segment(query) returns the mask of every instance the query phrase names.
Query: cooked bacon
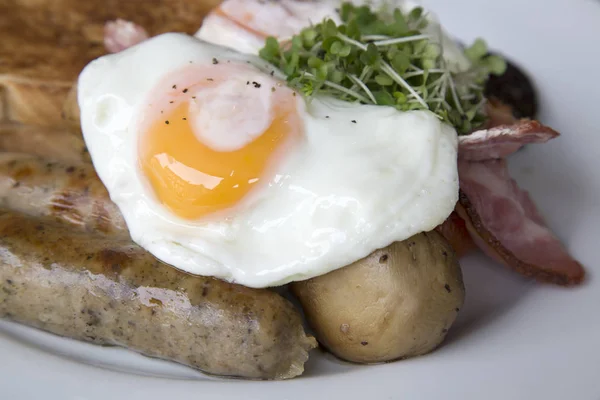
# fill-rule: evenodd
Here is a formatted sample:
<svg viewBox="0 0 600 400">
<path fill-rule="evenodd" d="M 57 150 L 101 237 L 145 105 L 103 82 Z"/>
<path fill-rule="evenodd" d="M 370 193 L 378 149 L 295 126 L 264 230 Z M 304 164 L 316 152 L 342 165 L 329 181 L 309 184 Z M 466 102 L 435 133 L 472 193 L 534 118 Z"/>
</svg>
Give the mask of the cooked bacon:
<svg viewBox="0 0 600 400">
<path fill-rule="evenodd" d="M 460 161 L 458 162 L 461 191 L 458 212 L 467 223 L 467 227 L 476 244 L 487 254 L 524 275 L 532 277 L 540 281 L 564 285 L 574 285 L 582 282 L 585 274 L 583 267 L 570 256 L 557 237 L 550 231 L 527 192 L 521 190 L 510 176 L 504 159 L 481 162 Z"/>
<path fill-rule="evenodd" d="M 116 53 L 135 45 L 149 38 L 148 34 L 144 28 L 132 22 L 127 21 L 120 19 L 106 22 L 104 29 L 104 45 L 107 51 L 111 53 Z"/>
<path fill-rule="evenodd" d="M 491 98 L 487 101 L 485 109 L 488 117 L 489 118 L 486 124 L 486 128 L 491 128 L 502 125 L 511 125 L 519 121 L 514 115 L 512 107 L 496 99 Z"/>
<path fill-rule="evenodd" d="M 469 135 L 459 136 L 459 158 L 464 160 L 475 161 L 480 161 L 504 158 L 520 149 L 523 145 L 531 143 L 543 143 L 560 135 L 558 132 L 536 121 L 530 120 L 521 120 L 512 125 L 502 125 L 487 129 L 477 131 Z"/>
<path fill-rule="evenodd" d="M 452 213 L 444 222 L 444 223 L 436 227 L 436 231 L 442 235 L 449 243 L 455 251 L 458 257 L 460 258 L 476 248 L 475 244 L 472 239 L 467 229 L 465 221 L 455 212 Z"/>
</svg>

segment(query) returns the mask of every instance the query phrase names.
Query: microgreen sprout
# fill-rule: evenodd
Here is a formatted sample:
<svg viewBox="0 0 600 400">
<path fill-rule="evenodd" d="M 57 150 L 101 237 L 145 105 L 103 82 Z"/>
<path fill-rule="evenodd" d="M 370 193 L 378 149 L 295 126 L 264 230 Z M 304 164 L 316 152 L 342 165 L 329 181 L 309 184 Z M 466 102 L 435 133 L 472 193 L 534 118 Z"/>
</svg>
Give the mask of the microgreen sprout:
<svg viewBox="0 0 600 400">
<path fill-rule="evenodd" d="M 490 74 L 502 74 L 507 66 L 501 57 L 488 55 L 486 43 L 478 38 L 464 53 L 471 63 L 471 68 L 461 72 L 451 71 L 443 56 L 443 49 L 430 33 L 424 31 L 428 23 L 425 12 L 419 6 L 406 14 L 398 9 L 382 9 L 374 11 L 367 6 L 356 6 L 344 2 L 338 11 L 342 23 L 338 25 L 331 19 L 327 19 L 318 24 L 307 27 L 288 41 L 280 43 L 277 39 L 269 36 L 260 52 L 262 58 L 278 67 L 287 77 L 288 84 L 310 99 L 316 95 L 327 95 L 347 101 L 357 101 L 362 103 L 392 106 L 404 111 L 415 110 L 430 110 L 442 120 L 454 126 L 460 134 L 466 134 L 485 122 L 483 89 Z"/>
</svg>

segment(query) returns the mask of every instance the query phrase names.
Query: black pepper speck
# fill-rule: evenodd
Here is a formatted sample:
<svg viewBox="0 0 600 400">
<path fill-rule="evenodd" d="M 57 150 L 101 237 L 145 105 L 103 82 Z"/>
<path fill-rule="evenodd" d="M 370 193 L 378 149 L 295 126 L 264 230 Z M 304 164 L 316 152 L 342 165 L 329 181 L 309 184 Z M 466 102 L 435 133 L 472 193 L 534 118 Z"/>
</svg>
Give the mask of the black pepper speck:
<svg viewBox="0 0 600 400">
<path fill-rule="evenodd" d="M 444 288 L 445 288 L 448 293 L 451 293 L 451 288 L 449 284 L 445 284 Z"/>
</svg>

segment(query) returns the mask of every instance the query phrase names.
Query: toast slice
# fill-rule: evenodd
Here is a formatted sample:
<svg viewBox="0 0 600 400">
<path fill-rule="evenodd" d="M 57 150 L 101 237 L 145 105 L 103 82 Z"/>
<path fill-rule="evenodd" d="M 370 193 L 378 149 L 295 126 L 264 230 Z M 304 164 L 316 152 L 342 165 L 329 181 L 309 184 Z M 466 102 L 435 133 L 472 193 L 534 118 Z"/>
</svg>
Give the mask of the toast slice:
<svg viewBox="0 0 600 400">
<path fill-rule="evenodd" d="M 221 0 L 114 0 L 92 1 L 70 0 L 0 0 L 0 86 L 0 121 L 7 121 L 48 126 L 62 125 L 66 117 L 63 111 L 63 105 L 82 68 L 91 60 L 105 54 L 103 42 L 103 29 L 105 21 L 119 18 L 132 21 L 142 26 L 152 35 L 173 31 L 193 34 L 198 29 L 205 14 Z"/>
</svg>

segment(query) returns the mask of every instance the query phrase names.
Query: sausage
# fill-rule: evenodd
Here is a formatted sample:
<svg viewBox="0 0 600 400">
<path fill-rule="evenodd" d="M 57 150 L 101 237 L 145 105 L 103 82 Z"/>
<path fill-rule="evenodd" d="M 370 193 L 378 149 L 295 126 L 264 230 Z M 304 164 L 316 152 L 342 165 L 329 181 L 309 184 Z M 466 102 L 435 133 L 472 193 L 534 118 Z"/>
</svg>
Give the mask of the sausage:
<svg viewBox="0 0 600 400">
<path fill-rule="evenodd" d="M 12 124 L 0 124 L 0 152 L 20 152 L 35 155 L 46 158 L 53 161 L 59 161 L 67 163 L 91 163 L 91 158 L 81 135 L 68 128 L 53 128 Z"/>
<path fill-rule="evenodd" d="M 92 232 L 116 233 L 127 238 L 129 236 L 124 220 L 118 208 L 110 199 L 107 191 L 96 174 L 92 164 L 67 164 L 46 160 L 30 155 L 18 153 L 1 153 L 0 158 L 0 206 L 34 216 L 44 216 L 79 226 L 85 230 Z"/>
<path fill-rule="evenodd" d="M 3 211 L 0 217 L 0 317 L 4 317 L 57 334 L 98 344 L 124 346 L 149 356 L 176 361 L 215 375 L 261 379 L 284 379 L 302 374 L 309 350 L 316 346 L 315 338 L 305 335 L 300 315 L 288 301 L 276 293 L 265 289 L 253 289 L 207 277 L 192 276 L 160 262 L 135 244 L 106 235 L 95 235 L 34 217 Z"/>
</svg>

